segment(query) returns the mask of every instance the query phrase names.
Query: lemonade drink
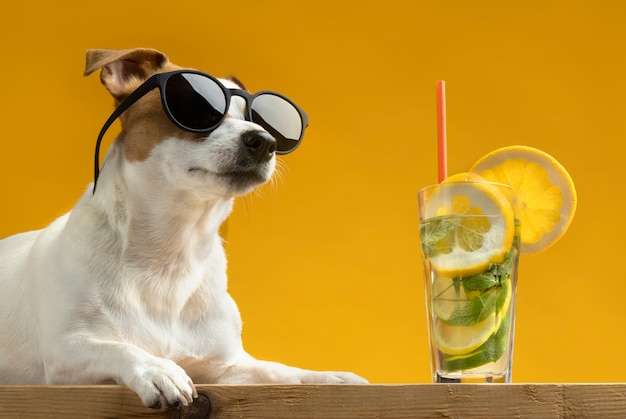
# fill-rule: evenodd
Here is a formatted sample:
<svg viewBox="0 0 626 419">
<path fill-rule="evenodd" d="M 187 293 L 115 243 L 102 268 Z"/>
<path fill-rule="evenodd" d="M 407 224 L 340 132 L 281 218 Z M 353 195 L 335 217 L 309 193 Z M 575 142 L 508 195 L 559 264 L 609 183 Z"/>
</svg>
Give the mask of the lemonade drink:
<svg viewBox="0 0 626 419">
<path fill-rule="evenodd" d="M 433 382 L 510 382 L 515 316 L 515 301 L 519 252 L 519 223 L 516 218 L 516 195 L 510 186 L 479 181 L 471 175 L 462 174 L 437 185 L 425 188 L 418 193 L 420 212 L 420 236 L 425 276 L 425 286 Z"/>
</svg>

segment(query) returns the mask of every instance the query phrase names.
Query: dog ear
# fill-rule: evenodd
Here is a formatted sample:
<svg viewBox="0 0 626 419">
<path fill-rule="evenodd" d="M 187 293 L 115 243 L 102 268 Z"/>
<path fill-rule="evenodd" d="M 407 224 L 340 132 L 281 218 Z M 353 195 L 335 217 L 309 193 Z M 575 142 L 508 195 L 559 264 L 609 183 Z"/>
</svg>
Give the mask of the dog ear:
<svg viewBox="0 0 626 419">
<path fill-rule="evenodd" d="M 99 69 L 102 69 L 100 77 L 102 83 L 114 98 L 121 100 L 130 93 L 129 81 L 138 80 L 145 80 L 168 61 L 168 57 L 164 54 L 154 49 L 141 48 L 122 50 L 90 49 L 86 51 L 86 66 L 84 74 L 86 76 L 91 74 Z"/>
</svg>

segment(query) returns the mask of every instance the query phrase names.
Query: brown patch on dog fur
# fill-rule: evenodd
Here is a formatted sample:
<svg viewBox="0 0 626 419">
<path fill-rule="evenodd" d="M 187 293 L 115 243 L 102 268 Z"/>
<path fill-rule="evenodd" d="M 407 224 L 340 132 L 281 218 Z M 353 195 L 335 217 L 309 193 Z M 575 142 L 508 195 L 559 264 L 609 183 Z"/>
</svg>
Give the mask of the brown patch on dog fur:
<svg viewBox="0 0 626 419">
<path fill-rule="evenodd" d="M 174 137 L 184 140 L 197 140 L 200 136 L 196 133 L 184 131 L 176 127 L 167 116 L 162 106 L 159 89 L 155 88 L 144 96 L 123 113 L 120 118 L 122 122 L 122 132 L 118 138 L 125 143 L 125 156 L 128 161 L 142 161 L 148 158 L 153 148 L 159 144 L 167 138 Z M 146 79 L 153 74 L 179 70 L 183 68 L 166 61 L 160 69 L 149 74 Z M 125 86 L 128 95 L 143 83 L 145 79 L 132 81 Z"/>
<path fill-rule="evenodd" d="M 231 75 L 232 76 L 228 76 L 227 79 L 238 85 L 242 90 L 247 90 L 244 84 L 235 76 Z"/>
<path fill-rule="evenodd" d="M 88 75 L 101 68 L 100 78 L 102 83 L 113 97 L 117 106 L 146 80 L 154 74 L 180 70 L 184 68 L 171 63 L 166 55 L 156 50 L 145 48 L 138 48 L 125 50 L 88 50 L 86 67 L 84 75 Z M 206 135 L 186 131 L 178 128 L 170 120 L 162 106 L 159 89 L 155 88 L 132 105 L 119 118 L 122 124 L 122 131 L 116 139 L 124 143 L 125 156 L 128 161 L 142 161 L 148 158 L 155 147 L 167 138 L 174 138 L 191 141 L 197 141 L 203 139 Z M 245 90 L 243 83 L 232 75 L 228 79 L 237 84 L 241 89 Z M 225 118 L 232 117 L 227 114 Z"/>
<path fill-rule="evenodd" d="M 102 83 L 113 97 L 117 106 L 132 92 L 151 76 L 157 73 L 173 71 L 183 69 L 169 61 L 166 55 L 156 50 L 143 48 L 117 51 L 113 50 L 88 50 L 85 76 L 101 69 L 100 79 Z M 123 141 L 125 146 L 125 156 L 128 161 L 141 161 L 147 159 L 153 149 L 166 138 L 173 137 L 184 140 L 196 140 L 203 136 L 178 129 L 169 119 L 163 110 L 158 87 L 134 103 L 120 117 L 122 124 L 122 132 L 118 137 L 117 141 Z"/>
<path fill-rule="evenodd" d="M 205 138 L 207 134 L 192 133 L 178 128 L 167 116 L 162 104 L 159 89 L 155 89 L 144 96 L 123 113 L 120 118 L 122 122 L 123 130 L 119 138 L 125 142 L 125 155 L 128 161 L 142 161 L 148 158 L 153 148 L 168 138 L 174 137 L 178 139 L 190 141 L 198 141 Z M 160 70 L 153 73 L 160 73 L 180 70 L 185 68 L 167 62 Z M 134 87 L 128 91 L 128 95 L 146 80 L 136 80 Z M 229 78 L 244 89 L 243 83 L 237 79 Z M 224 119 L 232 118 L 230 114 L 226 114 Z M 124 127 L 133 127 L 128 130 Z"/>
<path fill-rule="evenodd" d="M 123 130 L 118 139 L 125 143 L 125 156 L 128 161 L 142 161 L 148 158 L 153 148 L 166 139 L 172 137 L 183 140 L 195 141 L 204 136 L 200 134 L 184 131 L 176 127 L 170 120 L 163 109 L 158 89 L 154 89 L 130 107 L 121 117 Z"/>
</svg>

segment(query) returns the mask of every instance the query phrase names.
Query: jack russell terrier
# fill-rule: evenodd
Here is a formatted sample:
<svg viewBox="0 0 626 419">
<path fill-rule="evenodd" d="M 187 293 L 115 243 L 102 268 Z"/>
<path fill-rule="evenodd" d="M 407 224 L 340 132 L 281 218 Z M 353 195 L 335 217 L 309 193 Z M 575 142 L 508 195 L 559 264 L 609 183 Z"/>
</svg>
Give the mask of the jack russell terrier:
<svg viewBox="0 0 626 419">
<path fill-rule="evenodd" d="M 100 69 L 100 80 L 115 100 L 116 109 L 104 125 L 96 143 L 95 180 L 71 211 L 44 229 L 18 234 L 0 241 L 0 384 L 82 384 L 117 383 L 129 386 L 149 408 L 186 405 L 198 396 L 194 383 L 367 383 L 353 373 L 310 371 L 253 358 L 243 349 L 241 337 L 242 324 L 236 304 L 227 292 L 226 259 L 218 229 L 232 209 L 234 198 L 248 193 L 271 178 L 276 164 L 276 155 L 291 152 L 299 145 L 308 122 L 306 114 L 288 98 L 271 90 L 250 94 L 237 80 L 216 79 L 207 74 L 173 65 L 163 53 L 151 49 L 87 50 L 86 76 Z M 123 130 L 111 146 L 100 170 L 99 147 L 105 132 L 118 117 Z"/>
</svg>

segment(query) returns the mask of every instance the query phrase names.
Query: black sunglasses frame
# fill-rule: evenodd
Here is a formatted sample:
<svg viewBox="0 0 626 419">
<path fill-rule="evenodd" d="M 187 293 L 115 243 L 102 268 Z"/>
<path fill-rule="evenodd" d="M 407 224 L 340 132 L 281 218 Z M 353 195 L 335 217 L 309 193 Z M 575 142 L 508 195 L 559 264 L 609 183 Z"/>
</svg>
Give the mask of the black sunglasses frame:
<svg viewBox="0 0 626 419">
<path fill-rule="evenodd" d="M 226 117 L 230 104 L 232 96 L 242 97 L 246 103 L 246 111 L 245 116 L 247 121 L 254 122 L 252 112 L 252 103 L 254 99 L 262 95 L 271 95 L 279 97 L 293 106 L 299 114 L 302 125 L 300 136 L 293 147 L 288 150 L 276 150 L 276 154 L 287 154 L 295 150 L 300 144 L 305 130 L 308 126 L 308 115 L 296 104 L 292 100 L 277 92 L 266 90 L 252 94 L 245 90 L 239 89 L 227 88 L 216 78 L 206 73 L 194 70 L 179 70 L 169 72 L 157 73 L 149 78 L 123 100 L 113 112 L 103 126 L 98 136 L 95 149 L 94 176 L 93 194 L 95 192 L 100 170 L 100 146 L 105 133 L 112 124 L 118 118 L 137 101 L 154 89 L 158 87 L 163 108 L 165 113 L 173 124 L 182 130 L 195 133 L 209 133 L 218 127 Z M 206 77 L 218 86 L 224 95 L 225 105 L 222 117 L 213 125 L 205 129 L 198 129 L 185 126 L 173 116 L 165 96 L 165 90 L 168 80 L 173 76 L 178 74 L 193 74 Z"/>
</svg>

